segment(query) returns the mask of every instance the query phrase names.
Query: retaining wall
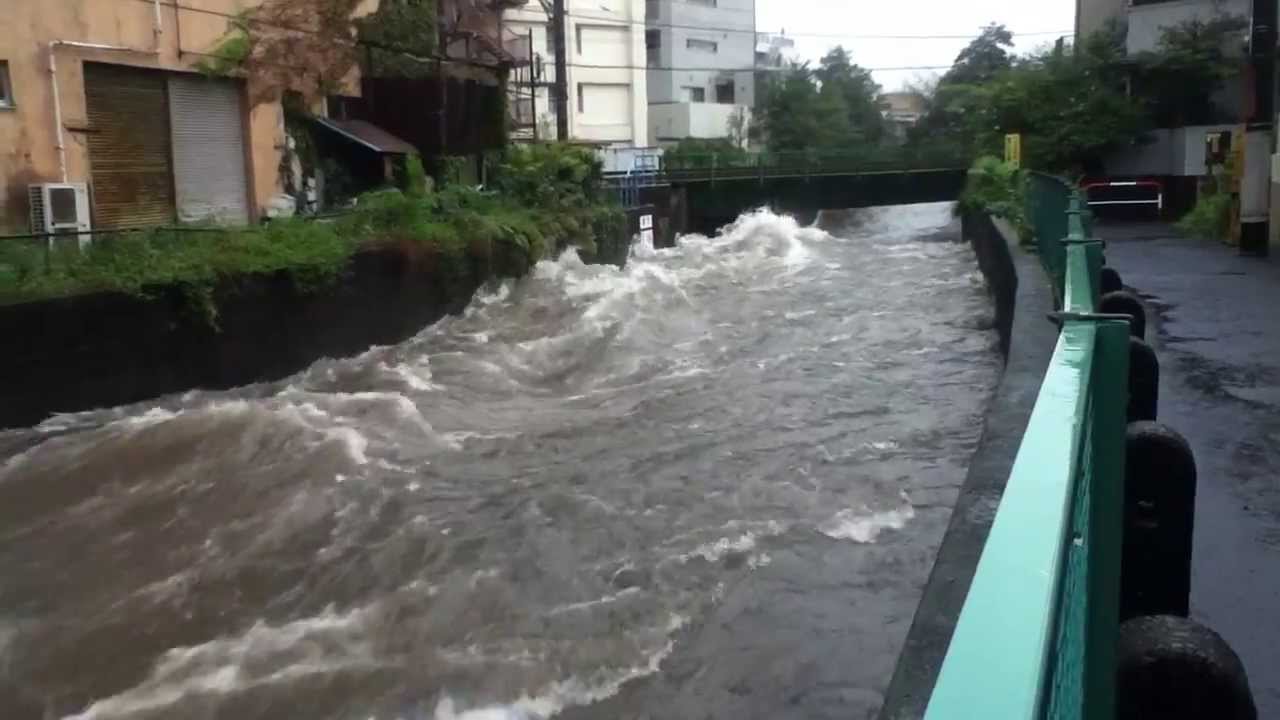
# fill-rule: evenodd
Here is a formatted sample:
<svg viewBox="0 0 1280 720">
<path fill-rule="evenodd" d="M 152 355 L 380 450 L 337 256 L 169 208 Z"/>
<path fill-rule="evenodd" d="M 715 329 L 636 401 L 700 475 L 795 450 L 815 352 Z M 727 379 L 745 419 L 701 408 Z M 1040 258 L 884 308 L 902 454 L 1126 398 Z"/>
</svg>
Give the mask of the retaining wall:
<svg viewBox="0 0 1280 720">
<path fill-rule="evenodd" d="M 967 593 L 1057 340 L 1057 329 L 1046 317 L 1054 308 L 1050 285 L 1037 257 L 1018 247 L 1016 236 L 984 214 L 972 213 L 963 217 L 963 236 L 972 245 L 996 306 L 996 323 L 1007 364 L 987 413 L 983 434 L 974 455 L 888 689 L 879 720 L 916 720 L 923 716 Z"/>
</svg>

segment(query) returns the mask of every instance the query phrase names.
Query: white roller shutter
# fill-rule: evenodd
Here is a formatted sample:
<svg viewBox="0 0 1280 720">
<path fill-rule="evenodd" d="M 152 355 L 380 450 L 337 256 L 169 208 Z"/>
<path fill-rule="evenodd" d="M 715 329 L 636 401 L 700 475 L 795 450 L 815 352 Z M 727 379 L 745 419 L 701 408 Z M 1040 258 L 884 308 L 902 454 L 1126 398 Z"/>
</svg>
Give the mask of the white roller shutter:
<svg viewBox="0 0 1280 720">
<path fill-rule="evenodd" d="M 232 81 L 192 75 L 171 75 L 169 79 L 169 99 L 173 140 L 173 165 L 177 212 L 180 222 L 213 221 L 222 224 L 247 224 L 250 218 L 244 132 L 243 98 L 239 85 Z"/>
</svg>

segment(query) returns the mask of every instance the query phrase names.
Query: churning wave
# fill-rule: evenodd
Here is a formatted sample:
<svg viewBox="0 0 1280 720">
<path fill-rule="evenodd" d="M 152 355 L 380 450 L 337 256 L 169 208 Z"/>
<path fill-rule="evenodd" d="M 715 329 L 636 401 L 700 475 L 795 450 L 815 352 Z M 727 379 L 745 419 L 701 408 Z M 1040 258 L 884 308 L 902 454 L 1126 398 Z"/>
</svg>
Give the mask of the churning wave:
<svg viewBox="0 0 1280 720">
<path fill-rule="evenodd" d="M 626 267 L 587 265 L 572 251 L 538 264 L 529 277 L 486 288 L 465 309 L 403 342 L 348 358 L 323 360 L 285 380 L 221 392 L 195 391 L 132 406 L 57 416 L 26 433 L 25 450 L 0 462 L 0 571 L 10 582 L 0 599 L 21 620 L 0 636 L 0 661 L 42 706 L 76 719 L 247 716 L 363 717 L 444 720 L 536 720 L 613 696 L 624 684 L 657 672 L 686 629 L 747 574 L 775 571 L 778 551 L 797 541 L 866 545 L 911 528 L 917 484 L 952 447 L 929 408 L 958 401 L 957 427 L 971 426 L 990 367 L 973 365 L 972 355 L 990 350 L 991 339 L 946 322 L 986 308 L 964 247 L 912 242 L 917 225 L 945 225 L 947 208 L 939 206 L 901 228 L 889 211 L 866 211 L 848 232 L 833 234 L 763 210 L 745 215 L 713 237 L 687 235 L 673 249 L 636 245 Z M 76 647 L 118 647 L 109 671 L 77 670 Z"/>
</svg>

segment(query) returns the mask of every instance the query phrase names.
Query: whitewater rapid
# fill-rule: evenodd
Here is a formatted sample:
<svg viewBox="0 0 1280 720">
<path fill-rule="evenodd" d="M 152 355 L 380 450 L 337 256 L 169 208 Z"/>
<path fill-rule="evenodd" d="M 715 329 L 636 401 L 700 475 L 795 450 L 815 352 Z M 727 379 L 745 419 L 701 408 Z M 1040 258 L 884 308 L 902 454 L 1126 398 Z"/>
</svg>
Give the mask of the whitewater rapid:
<svg viewBox="0 0 1280 720">
<path fill-rule="evenodd" d="M 0 717 L 502 719 L 572 717 L 825 717 L 826 709 L 872 707 L 881 688 L 851 672 L 842 702 L 793 703 L 803 666 L 830 655 L 815 638 L 843 632 L 869 677 L 893 655 L 964 470 L 998 366 L 990 308 L 970 249 L 948 237 L 949 207 L 939 205 L 829 213 L 820 230 L 765 211 L 747 214 L 715 237 L 687 236 L 671 249 L 637 246 L 625 268 L 586 265 L 573 252 L 539 263 L 529 277 L 486 288 L 465 309 L 403 342 L 349 358 L 325 359 L 289 379 L 222 392 L 196 391 L 126 407 L 54 417 L 37 427 L 0 435 L 0 606 Z M 798 601 L 807 604 L 790 628 L 767 616 Z"/>
</svg>

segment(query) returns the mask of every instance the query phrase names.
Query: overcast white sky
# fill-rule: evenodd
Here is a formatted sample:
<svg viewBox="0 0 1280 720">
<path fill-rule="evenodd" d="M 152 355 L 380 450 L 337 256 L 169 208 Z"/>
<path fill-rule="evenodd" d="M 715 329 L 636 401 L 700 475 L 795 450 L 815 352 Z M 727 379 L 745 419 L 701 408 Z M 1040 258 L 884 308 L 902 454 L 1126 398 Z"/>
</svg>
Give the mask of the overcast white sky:
<svg viewBox="0 0 1280 720">
<path fill-rule="evenodd" d="M 757 0 L 757 30 L 764 32 L 783 29 L 797 41 L 797 54 L 803 59 L 817 60 L 831 47 L 841 43 L 851 51 L 854 61 L 863 67 L 949 66 L 969 41 L 961 39 L 859 39 L 857 35 L 977 35 L 981 27 L 991 22 L 1002 23 L 1015 33 L 1049 33 L 1015 37 L 1018 52 L 1028 51 L 1053 42 L 1061 35 L 1069 35 L 1074 27 L 1075 0 Z M 924 76 L 936 71 L 875 71 L 876 80 L 888 91 L 896 90 L 917 75 Z M 805 34 L 839 36 L 843 37 L 818 37 Z"/>
</svg>

